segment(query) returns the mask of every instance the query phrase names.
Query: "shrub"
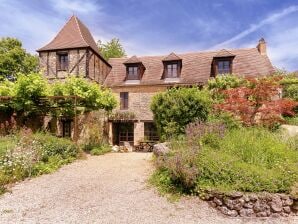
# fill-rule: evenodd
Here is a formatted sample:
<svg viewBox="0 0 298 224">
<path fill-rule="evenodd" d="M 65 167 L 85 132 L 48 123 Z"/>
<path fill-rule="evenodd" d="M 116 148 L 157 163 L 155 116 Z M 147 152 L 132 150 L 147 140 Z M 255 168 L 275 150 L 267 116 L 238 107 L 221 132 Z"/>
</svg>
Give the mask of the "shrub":
<svg viewBox="0 0 298 224">
<path fill-rule="evenodd" d="M 258 192 L 262 191 L 273 192 L 282 192 L 289 193 L 291 186 L 297 181 L 298 175 L 298 169 L 297 165 L 298 159 L 298 152 L 293 149 L 288 147 L 285 143 L 279 140 L 280 137 L 264 129 L 248 128 L 244 129 L 238 129 L 230 131 L 220 142 L 220 150 L 208 146 L 204 148 L 201 153 L 197 165 L 199 169 L 200 175 L 197 181 L 197 189 L 214 189 L 222 191 L 239 191 Z"/>
<path fill-rule="evenodd" d="M 289 144 L 287 140 L 281 141 L 281 137 L 279 133 L 272 133 L 266 129 L 258 128 L 240 128 L 230 130 L 223 135 L 219 134 L 215 135 L 212 129 L 216 130 L 215 126 L 200 124 L 189 129 L 199 134 L 191 133 L 190 137 L 198 136 L 199 141 L 189 141 L 187 136 L 184 141 L 180 140 L 171 144 L 171 149 L 170 153 L 156 160 L 158 170 L 154 177 L 155 183 L 164 189 L 171 190 L 187 193 L 194 192 L 200 195 L 207 190 L 213 190 L 223 192 L 239 191 L 248 192 L 260 192 L 264 191 L 274 193 L 290 193 L 292 187 L 298 179 L 298 152 L 295 148 L 296 144 Z"/>
<path fill-rule="evenodd" d="M 292 100 L 288 99 L 278 99 L 274 100 L 279 91 L 279 86 L 276 82 L 280 79 L 277 77 L 268 77 L 270 78 L 250 79 L 249 82 L 249 87 L 240 87 L 232 89 L 227 90 L 223 91 L 226 96 L 225 101 L 221 103 L 215 105 L 215 109 L 232 113 L 235 117 L 240 118 L 243 123 L 244 124 L 249 126 L 258 124 L 273 127 L 278 123 L 284 122 L 282 115 L 291 116 L 295 115 L 294 109 L 298 104 Z"/>
<path fill-rule="evenodd" d="M 110 145 L 104 144 L 96 147 L 95 147 L 90 151 L 91 155 L 102 155 L 106 153 L 111 152 L 112 149 Z"/>
<path fill-rule="evenodd" d="M 211 105 L 211 99 L 209 93 L 206 91 L 200 90 L 197 88 L 173 88 L 164 93 L 159 93 L 153 97 L 151 104 L 151 109 L 153 113 L 156 124 L 162 138 L 167 138 L 175 136 L 184 133 L 185 126 L 189 123 L 199 119 L 203 121 L 207 120 Z"/>
<path fill-rule="evenodd" d="M 4 146 L 2 154 L 0 154 L 0 192 L 4 192 L 6 184 L 21 180 L 27 177 L 31 177 L 37 175 L 54 171 L 62 165 L 73 161 L 76 157 L 79 151 L 76 145 L 69 140 L 55 137 L 48 134 L 39 133 L 35 134 L 27 130 L 23 131 L 16 135 L 4 138 L 0 138 L 0 145 Z M 13 139 L 8 145 L 6 141 L 8 138 Z"/>
<path fill-rule="evenodd" d="M 196 159 L 199 152 L 199 145 L 195 145 L 186 141 L 172 140 L 170 143 L 171 153 L 165 155 L 157 158 L 156 162 L 157 168 L 161 171 L 161 175 L 164 176 L 163 174 L 167 173 L 170 179 L 169 181 L 178 189 L 182 192 L 191 192 L 194 188 L 196 179 L 198 175 L 198 170 L 195 164 Z M 187 148 L 189 150 L 184 150 Z"/>
<path fill-rule="evenodd" d="M 290 74 L 283 78 L 280 82 L 283 88 L 283 96 L 286 97 L 293 99 L 293 100 L 298 101 L 298 77 L 296 75 L 292 75 Z"/>
</svg>

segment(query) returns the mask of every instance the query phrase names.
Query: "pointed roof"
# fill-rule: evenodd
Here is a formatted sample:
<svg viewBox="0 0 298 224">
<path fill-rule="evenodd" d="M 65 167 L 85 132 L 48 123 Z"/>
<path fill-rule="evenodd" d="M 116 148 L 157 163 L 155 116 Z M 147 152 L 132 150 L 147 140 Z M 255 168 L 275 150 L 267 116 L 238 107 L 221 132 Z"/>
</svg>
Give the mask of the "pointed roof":
<svg viewBox="0 0 298 224">
<path fill-rule="evenodd" d="M 219 57 L 234 57 L 236 56 L 229 51 L 225 49 L 220 50 L 214 57 L 216 58 Z"/>
<path fill-rule="evenodd" d="M 129 64 L 142 63 L 142 61 L 134 55 L 135 56 L 133 56 L 124 62 L 122 63 L 125 64 Z"/>
<path fill-rule="evenodd" d="M 173 53 L 171 53 L 167 56 L 165 58 L 164 57 L 162 61 L 172 61 L 183 60 L 181 58 L 176 55 L 176 54 L 172 52 Z"/>
<path fill-rule="evenodd" d="M 86 26 L 75 16 L 73 15 L 59 32 L 53 40 L 45 46 L 37 50 L 38 52 L 41 51 L 53 50 L 64 49 L 76 48 L 85 47 L 89 47 L 99 55 L 100 55 L 99 49 L 98 48 L 90 32 Z"/>
</svg>

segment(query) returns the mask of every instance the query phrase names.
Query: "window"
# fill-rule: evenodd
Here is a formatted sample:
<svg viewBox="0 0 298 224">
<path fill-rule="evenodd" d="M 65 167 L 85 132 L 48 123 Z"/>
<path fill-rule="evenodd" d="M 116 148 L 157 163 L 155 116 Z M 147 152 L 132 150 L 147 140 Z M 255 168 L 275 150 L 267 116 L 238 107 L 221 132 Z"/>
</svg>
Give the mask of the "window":
<svg viewBox="0 0 298 224">
<path fill-rule="evenodd" d="M 145 122 L 144 125 L 144 135 L 146 140 L 153 141 L 158 141 L 159 139 L 156 127 L 154 123 L 152 122 Z"/>
<path fill-rule="evenodd" d="M 58 57 L 57 69 L 61 71 L 67 71 L 68 69 L 68 54 L 66 53 L 60 53 L 57 55 Z"/>
<path fill-rule="evenodd" d="M 221 60 L 217 62 L 217 74 L 227 74 L 231 73 L 231 61 L 227 60 Z"/>
<path fill-rule="evenodd" d="M 130 80 L 139 80 L 138 66 L 128 66 L 127 71 L 127 79 Z"/>
<path fill-rule="evenodd" d="M 121 110 L 125 110 L 128 109 L 128 92 L 121 92 L 120 95 L 120 108 Z"/>
<path fill-rule="evenodd" d="M 172 63 L 174 64 L 167 64 L 167 78 L 177 78 L 178 76 L 178 64 L 176 63 Z"/>
</svg>

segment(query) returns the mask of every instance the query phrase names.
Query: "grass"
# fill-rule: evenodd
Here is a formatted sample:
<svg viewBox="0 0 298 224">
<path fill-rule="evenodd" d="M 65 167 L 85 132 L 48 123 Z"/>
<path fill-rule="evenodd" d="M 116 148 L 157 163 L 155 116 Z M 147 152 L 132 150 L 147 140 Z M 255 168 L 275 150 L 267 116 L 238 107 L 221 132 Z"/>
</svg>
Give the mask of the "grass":
<svg viewBox="0 0 298 224">
<path fill-rule="evenodd" d="M 109 152 L 111 152 L 111 150 L 112 150 L 110 145 L 104 144 L 103 145 L 99 145 L 91 149 L 90 154 L 93 155 L 101 155 L 105 154 Z"/>
<path fill-rule="evenodd" d="M 297 141 L 286 139 L 283 142 L 282 137 L 279 133 L 274 133 L 262 128 L 241 128 L 228 131 L 223 138 L 216 138 L 214 141 L 214 135 L 209 135 L 200 141 L 201 146 L 198 153 L 194 156 L 188 152 L 195 146 L 181 143 L 179 144 L 172 144 L 172 152 L 161 160 L 159 162 L 163 164 L 158 166 L 158 170 L 153 174 L 151 182 L 163 193 L 178 192 L 202 194 L 208 190 L 213 190 L 223 192 L 239 191 L 246 192 L 260 192 L 264 191 L 274 193 L 290 193 L 291 189 L 298 181 L 298 158 Z M 192 177 L 196 174 L 195 180 L 186 185 L 185 181 L 189 176 Z"/>
</svg>

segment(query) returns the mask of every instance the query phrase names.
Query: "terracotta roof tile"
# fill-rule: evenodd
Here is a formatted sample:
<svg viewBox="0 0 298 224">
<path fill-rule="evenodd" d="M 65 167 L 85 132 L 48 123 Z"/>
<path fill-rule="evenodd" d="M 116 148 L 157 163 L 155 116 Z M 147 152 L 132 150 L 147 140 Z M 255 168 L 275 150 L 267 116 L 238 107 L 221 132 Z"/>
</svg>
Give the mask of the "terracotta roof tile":
<svg viewBox="0 0 298 224">
<path fill-rule="evenodd" d="M 229 51 L 225 49 L 223 49 L 219 51 L 215 56 L 216 57 L 233 57 L 236 56 Z"/>
<path fill-rule="evenodd" d="M 122 63 L 125 64 L 130 64 L 137 63 L 141 63 L 141 60 L 134 55 L 135 56 L 130 57 L 129 59 Z"/>
<path fill-rule="evenodd" d="M 219 51 L 210 51 L 208 52 L 202 52 L 179 54 L 176 55 L 182 59 L 182 67 L 180 81 L 182 83 L 206 83 L 210 77 L 211 71 L 211 66 L 213 58 L 221 52 Z M 261 55 L 256 48 L 251 48 L 247 49 L 237 49 L 227 51 L 231 54 L 236 56 L 233 61 L 233 73 L 246 76 L 258 76 L 270 74 L 274 72 L 274 69 L 269 59 L 266 55 Z M 155 84 L 163 84 L 164 80 L 162 79 L 163 69 L 164 69 L 162 61 L 167 56 L 146 56 L 137 58 L 142 62 L 146 69 L 141 80 L 140 84 L 148 85 Z M 123 63 L 127 61 L 127 58 L 113 58 L 108 61 L 112 65 L 112 69 L 105 81 L 105 85 L 110 86 L 118 86 L 125 85 L 124 82 L 126 74 L 126 68 Z"/>
<path fill-rule="evenodd" d="M 167 56 L 165 58 L 164 57 L 162 61 L 174 61 L 181 60 L 181 58 L 176 55 L 176 54 L 172 52 L 173 53 L 171 53 Z"/>
</svg>

